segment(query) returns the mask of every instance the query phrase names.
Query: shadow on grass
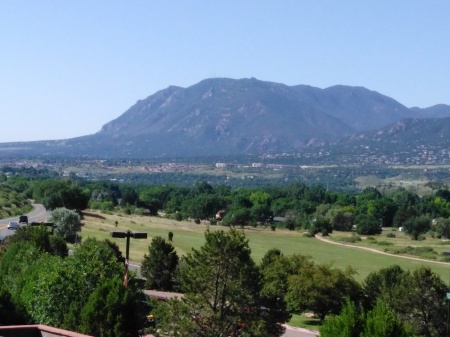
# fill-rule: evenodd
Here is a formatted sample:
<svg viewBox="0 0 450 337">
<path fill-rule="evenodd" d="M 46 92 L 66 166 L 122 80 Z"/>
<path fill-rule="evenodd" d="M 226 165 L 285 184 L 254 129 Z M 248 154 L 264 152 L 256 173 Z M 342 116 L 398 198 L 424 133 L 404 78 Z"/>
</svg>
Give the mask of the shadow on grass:
<svg viewBox="0 0 450 337">
<path fill-rule="evenodd" d="M 102 216 L 103 215 L 87 212 L 83 211 L 83 216 L 88 217 L 90 217 L 102 219 L 106 219 L 106 217 Z"/>
<path fill-rule="evenodd" d="M 290 321 L 287 324 L 292 326 L 304 328 L 314 330 L 318 330 L 321 325 L 321 323 L 319 319 L 314 317 L 310 317 L 310 314 L 302 315 L 297 314 L 293 314 Z"/>
<path fill-rule="evenodd" d="M 317 328 L 321 326 L 320 320 L 318 319 L 306 319 L 303 321 L 304 327 L 308 327 L 313 328 L 311 327 Z"/>
</svg>

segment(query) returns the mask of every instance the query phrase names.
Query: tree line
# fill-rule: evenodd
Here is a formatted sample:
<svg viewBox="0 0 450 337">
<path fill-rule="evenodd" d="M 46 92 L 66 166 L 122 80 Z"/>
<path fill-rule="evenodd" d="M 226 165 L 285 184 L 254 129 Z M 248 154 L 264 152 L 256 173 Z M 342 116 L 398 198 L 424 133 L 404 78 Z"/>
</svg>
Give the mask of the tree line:
<svg viewBox="0 0 450 337">
<path fill-rule="evenodd" d="M 24 179 L 19 175 L 8 179 L 2 186 L 13 189 L 18 196 L 22 196 L 22 204 L 26 204 L 28 199 L 33 199 L 51 210 L 62 207 L 80 211 L 87 208 L 111 211 L 119 207 L 129 214 L 141 214 L 145 211 L 152 215 L 164 214 L 177 220 L 207 221 L 214 225 L 218 222 L 223 225 L 234 227 L 253 226 L 269 226 L 274 229 L 280 227 L 292 230 L 303 229 L 308 231 L 313 235 L 317 233 L 328 234 L 334 230 L 347 231 L 355 230 L 358 234 L 365 235 L 379 234 L 383 227 L 400 227 L 414 239 L 419 240 L 428 230 L 437 237 L 450 237 L 450 192 L 447 187 L 439 184 L 433 192 L 425 195 L 420 195 L 413 191 L 402 188 L 385 191 L 381 191 L 373 187 L 366 188 L 358 193 L 332 192 L 320 185 L 309 186 L 302 183 L 295 183 L 284 186 L 270 186 L 234 188 L 224 185 L 213 185 L 205 181 L 198 181 L 190 186 L 181 186 L 169 184 L 159 185 L 146 185 L 124 184 L 107 181 L 93 182 L 64 179 Z"/>
<path fill-rule="evenodd" d="M 270 186 L 247 188 L 233 188 L 223 185 L 214 186 L 204 181 L 198 181 L 190 187 L 171 185 L 133 185 L 108 182 L 91 182 L 77 183 L 67 180 L 46 179 L 31 182 L 23 188 L 23 195 L 42 203 L 47 209 L 54 209 L 60 207 L 81 210 L 86 208 L 97 209 L 107 212 L 119 207 L 129 214 L 141 214 L 145 211 L 152 215 L 164 214 L 177 220 L 207 221 L 213 225 L 219 223 L 230 227 L 259 226 L 282 227 L 290 230 L 305 229 L 313 235 L 319 233 L 326 235 L 334 230 L 345 231 L 355 230 L 360 235 L 372 235 L 381 233 L 383 227 L 401 228 L 414 239 L 419 241 L 428 230 L 437 237 L 450 237 L 450 190 L 441 186 L 432 193 L 421 196 L 412 191 L 401 189 L 385 192 L 372 187 L 366 188 L 359 193 L 348 193 L 327 191 L 322 185 L 309 186 L 301 183 L 296 183 L 286 186 Z"/>
</svg>

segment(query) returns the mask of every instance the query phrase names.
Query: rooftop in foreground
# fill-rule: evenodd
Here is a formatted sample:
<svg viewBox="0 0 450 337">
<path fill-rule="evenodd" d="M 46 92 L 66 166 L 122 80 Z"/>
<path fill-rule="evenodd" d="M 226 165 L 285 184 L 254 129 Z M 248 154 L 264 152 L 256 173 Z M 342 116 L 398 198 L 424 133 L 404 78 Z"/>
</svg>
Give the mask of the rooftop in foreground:
<svg viewBox="0 0 450 337">
<path fill-rule="evenodd" d="M 5 337 L 93 337 L 91 336 L 82 334 L 70 331 L 60 329 L 44 325 L 20 325 L 16 326 L 0 326 L 0 336 Z"/>
</svg>

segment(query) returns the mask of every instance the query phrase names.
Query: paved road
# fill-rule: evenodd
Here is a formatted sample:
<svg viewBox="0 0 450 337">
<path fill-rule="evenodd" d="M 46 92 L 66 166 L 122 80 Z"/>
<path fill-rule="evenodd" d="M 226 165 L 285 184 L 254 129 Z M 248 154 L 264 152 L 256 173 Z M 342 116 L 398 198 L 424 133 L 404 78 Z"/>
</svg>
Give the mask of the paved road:
<svg viewBox="0 0 450 337">
<path fill-rule="evenodd" d="M 28 216 L 28 221 L 30 222 L 34 221 L 39 222 L 43 221 L 45 222 L 49 216 L 49 214 L 46 210 L 43 205 L 39 204 L 33 204 L 34 210 L 27 214 Z M 9 230 L 7 229 L 7 225 L 9 221 L 14 221 L 18 222 L 19 220 L 19 216 L 18 216 L 6 219 L 0 219 L 0 238 L 1 238 L 14 234 L 15 230 Z M 25 224 L 18 224 L 21 226 L 25 226 Z"/>
<path fill-rule="evenodd" d="M 316 331 L 309 330 L 301 328 L 290 327 L 286 327 L 286 330 L 282 337 L 310 337 L 319 336 L 319 333 Z"/>
<path fill-rule="evenodd" d="M 318 332 L 311 331 L 304 329 L 291 327 L 287 327 L 285 333 L 281 336 L 284 337 L 310 337 L 319 336 Z M 148 334 L 143 337 L 154 337 L 154 335 Z"/>
</svg>

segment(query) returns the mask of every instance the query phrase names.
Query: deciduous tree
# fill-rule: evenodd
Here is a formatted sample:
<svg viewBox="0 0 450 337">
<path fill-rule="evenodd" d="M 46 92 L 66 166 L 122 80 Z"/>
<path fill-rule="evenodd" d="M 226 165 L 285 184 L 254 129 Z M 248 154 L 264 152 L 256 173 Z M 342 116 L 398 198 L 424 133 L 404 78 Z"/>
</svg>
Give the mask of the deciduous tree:
<svg viewBox="0 0 450 337">
<path fill-rule="evenodd" d="M 69 209 L 80 210 L 86 209 L 90 196 L 83 193 L 82 189 L 70 181 L 56 180 L 45 180 L 34 184 L 33 189 L 33 195 L 34 199 L 43 204 L 47 209 L 52 210 L 58 208 L 64 207 Z"/>
<path fill-rule="evenodd" d="M 442 318 L 447 317 L 447 304 L 445 300 L 448 287 L 429 267 L 421 267 L 413 272 L 403 271 L 399 266 L 394 266 L 379 271 L 368 276 L 365 282 L 364 290 L 366 299 L 373 303 L 374 298 L 380 299 L 402 319 L 414 328 L 416 333 L 421 336 L 431 337 L 444 336 L 446 331 L 446 320 Z"/>
<path fill-rule="evenodd" d="M 315 313 L 322 322 L 328 314 L 338 314 L 343 306 L 345 297 L 354 300 L 358 300 L 361 294 L 361 288 L 357 282 L 353 278 L 354 271 L 350 268 L 344 271 L 333 267 L 330 265 L 305 265 L 299 269 L 298 274 L 292 275 L 288 278 L 289 287 L 286 297 L 289 309 L 295 312 L 300 312 L 310 311 Z"/>
<path fill-rule="evenodd" d="M 79 231 L 81 226 L 80 216 L 76 211 L 65 208 L 57 208 L 52 211 L 50 216 L 49 221 L 56 225 L 55 233 L 63 238 L 68 242 L 73 243 L 77 240 L 77 231 Z"/>
<path fill-rule="evenodd" d="M 43 226 L 31 226 L 21 227 L 17 229 L 15 235 L 8 237 L 8 243 L 28 242 L 32 244 L 42 251 L 45 252 L 63 257 L 68 255 L 68 248 L 66 243 L 61 237 L 57 236 L 50 235 L 48 227 L 41 225 Z"/>
<path fill-rule="evenodd" d="M 425 215 L 422 215 L 418 217 L 412 217 L 405 221 L 403 225 L 404 229 L 405 232 L 412 237 L 413 240 L 418 240 L 419 236 L 429 231 L 431 227 L 431 221 L 429 217 Z"/>
</svg>

